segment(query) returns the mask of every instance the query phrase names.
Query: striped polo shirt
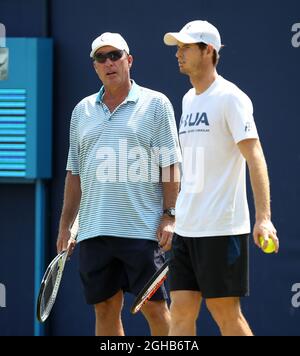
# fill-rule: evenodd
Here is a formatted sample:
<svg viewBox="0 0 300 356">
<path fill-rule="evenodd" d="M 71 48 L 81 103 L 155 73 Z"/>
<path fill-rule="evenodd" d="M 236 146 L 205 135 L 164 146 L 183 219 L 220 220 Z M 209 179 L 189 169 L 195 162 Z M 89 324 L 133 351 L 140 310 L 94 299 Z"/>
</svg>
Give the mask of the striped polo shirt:
<svg viewBox="0 0 300 356">
<path fill-rule="evenodd" d="M 73 111 L 70 126 L 70 145 L 67 166 L 67 170 L 80 177 L 82 194 L 79 215 L 79 230 L 78 241 L 99 236 L 112 236 L 143 239 L 156 240 L 156 232 L 162 213 L 163 201 L 162 184 L 160 180 L 160 169 L 181 161 L 181 157 L 175 120 L 172 105 L 164 94 L 142 87 L 133 82 L 127 98 L 111 113 L 102 100 L 104 93 L 104 87 L 97 93 L 87 97 L 77 104 Z"/>
</svg>

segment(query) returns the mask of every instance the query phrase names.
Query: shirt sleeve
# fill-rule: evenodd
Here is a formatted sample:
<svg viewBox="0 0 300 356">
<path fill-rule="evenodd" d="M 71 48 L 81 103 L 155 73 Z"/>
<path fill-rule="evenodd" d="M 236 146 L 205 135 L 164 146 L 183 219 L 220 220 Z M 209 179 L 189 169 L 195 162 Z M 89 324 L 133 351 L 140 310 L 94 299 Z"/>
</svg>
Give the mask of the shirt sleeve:
<svg viewBox="0 0 300 356">
<path fill-rule="evenodd" d="M 159 98 L 160 99 L 155 112 L 154 122 L 154 126 L 152 137 L 152 150 L 154 150 L 156 161 L 161 168 L 167 167 L 181 161 L 181 153 L 178 139 L 178 135 L 174 112 L 172 105 L 166 97 Z"/>
<path fill-rule="evenodd" d="M 79 175 L 79 145 L 78 124 L 78 117 L 76 107 L 73 111 L 71 119 L 70 127 L 69 144 L 69 148 L 67 164 L 66 169 L 67 171 L 71 171 L 73 175 Z"/>
<path fill-rule="evenodd" d="M 226 104 L 225 115 L 226 120 L 234 140 L 236 144 L 237 143 L 245 139 L 258 138 L 258 135 L 253 115 L 253 106 L 251 101 L 249 97 L 242 92 L 241 93 L 231 94 L 228 96 Z"/>
</svg>

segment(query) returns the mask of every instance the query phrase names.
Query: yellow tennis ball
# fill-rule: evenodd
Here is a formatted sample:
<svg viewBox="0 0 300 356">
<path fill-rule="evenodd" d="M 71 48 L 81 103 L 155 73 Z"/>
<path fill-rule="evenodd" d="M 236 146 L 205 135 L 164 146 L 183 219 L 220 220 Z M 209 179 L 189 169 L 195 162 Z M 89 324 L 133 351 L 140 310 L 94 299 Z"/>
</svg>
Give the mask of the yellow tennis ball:
<svg viewBox="0 0 300 356">
<path fill-rule="evenodd" d="M 274 252 L 276 248 L 275 249 L 275 245 L 272 239 L 270 237 L 268 240 L 268 244 L 266 248 L 264 250 L 263 248 L 264 242 L 264 238 L 261 236 L 259 237 L 260 245 L 262 248 L 263 252 L 267 253 L 268 254 L 272 253 Z"/>
</svg>

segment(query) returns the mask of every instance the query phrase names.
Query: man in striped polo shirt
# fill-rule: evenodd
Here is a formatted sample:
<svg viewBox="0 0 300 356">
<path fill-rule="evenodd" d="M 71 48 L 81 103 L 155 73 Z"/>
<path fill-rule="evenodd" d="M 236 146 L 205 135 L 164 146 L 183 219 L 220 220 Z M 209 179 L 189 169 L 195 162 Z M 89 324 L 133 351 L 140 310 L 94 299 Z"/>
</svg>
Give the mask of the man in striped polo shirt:
<svg viewBox="0 0 300 356">
<path fill-rule="evenodd" d="M 80 273 L 87 303 L 95 305 L 96 325 L 96 335 L 124 335 L 121 314 L 123 303 L 123 295 L 126 291 L 137 295 L 148 279 L 164 262 L 163 250 L 169 250 L 174 229 L 174 209 L 179 187 L 179 174 L 178 163 L 181 158 L 173 109 L 168 99 L 162 94 L 140 86 L 130 79 L 130 70 L 133 60 L 126 42 L 118 33 L 104 33 L 93 41 L 90 55 L 93 60 L 94 68 L 103 85 L 99 92 L 83 99 L 73 110 L 70 128 L 70 141 L 63 209 L 61 217 L 57 247 L 58 251 L 66 248 L 70 237 L 70 227 L 79 209 Z M 166 302 L 166 292 L 163 286 L 141 310 L 149 324 L 152 335 L 167 335 L 169 327 L 169 313 Z"/>
</svg>

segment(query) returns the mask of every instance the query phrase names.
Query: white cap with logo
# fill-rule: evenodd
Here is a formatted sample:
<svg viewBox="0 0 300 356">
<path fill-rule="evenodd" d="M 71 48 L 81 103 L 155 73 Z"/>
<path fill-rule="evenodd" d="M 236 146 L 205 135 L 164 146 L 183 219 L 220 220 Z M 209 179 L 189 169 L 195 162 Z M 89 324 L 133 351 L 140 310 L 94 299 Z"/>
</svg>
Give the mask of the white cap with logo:
<svg viewBox="0 0 300 356">
<path fill-rule="evenodd" d="M 180 42 L 187 44 L 190 43 L 198 43 L 203 42 L 203 43 L 212 45 L 218 53 L 222 45 L 221 44 L 221 40 L 219 32 L 215 26 L 206 21 L 197 20 L 188 23 L 178 32 L 170 32 L 164 35 L 164 44 L 171 46 L 176 45 Z"/>
<path fill-rule="evenodd" d="M 92 50 L 90 53 L 90 57 L 93 58 L 96 51 L 100 48 L 105 46 L 109 46 L 116 47 L 114 48 L 121 50 L 125 50 L 129 55 L 129 48 L 126 42 L 122 36 L 118 33 L 114 33 L 106 32 L 101 35 L 95 39 L 92 43 Z"/>
</svg>

